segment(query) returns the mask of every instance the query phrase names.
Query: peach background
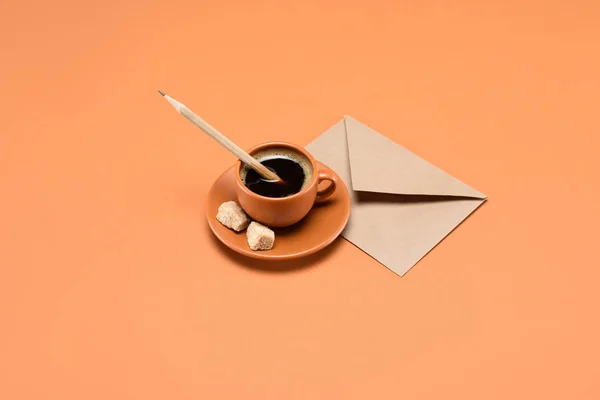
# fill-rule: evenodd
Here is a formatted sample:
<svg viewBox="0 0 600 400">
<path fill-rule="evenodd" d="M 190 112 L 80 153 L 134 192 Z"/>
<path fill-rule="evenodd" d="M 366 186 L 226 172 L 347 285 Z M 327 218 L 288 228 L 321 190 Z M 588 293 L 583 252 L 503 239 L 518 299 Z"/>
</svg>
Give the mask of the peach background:
<svg viewBox="0 0 600 400">
<path fill-rule="evenodd" d="M 0 311 L 0 399 L 505 399 L 509 398 L 600 399 L 599 260 L 597 230 L 600 223 L 599 203 L 600 5 L 597 1 L 364 1 L 253 2 L 245 1 L 29 1 L 0 4 L 0 185 Z M 156 92 L 158 88 L 181 100 L 245 147 L 276 138 L 305 144 L 349 113 L 490 196 L 490 200 L 401 280 L 342 239 L 317 256 L 268 271 L 265 265 L 229 254 L 212 239 L 204 219 L 205 194 L 215 178 L 235 160 L 171 109 Z"/>
</svg>

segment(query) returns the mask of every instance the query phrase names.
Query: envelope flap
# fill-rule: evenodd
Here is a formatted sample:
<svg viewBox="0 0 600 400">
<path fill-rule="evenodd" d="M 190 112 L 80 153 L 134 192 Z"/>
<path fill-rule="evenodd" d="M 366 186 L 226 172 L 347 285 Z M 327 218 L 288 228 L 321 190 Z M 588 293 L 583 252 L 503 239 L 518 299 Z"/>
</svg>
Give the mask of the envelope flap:
<svg viewBox="0 0 600 400">
<path fill-rule="evenodd" d="M 352 190 L 412 195 L 429 195 L 470 197 L 484 199 L 486 196 L 435 166 L 351 117 L 345 116 L 345 121 L 352 186 Z"/>
</svg>

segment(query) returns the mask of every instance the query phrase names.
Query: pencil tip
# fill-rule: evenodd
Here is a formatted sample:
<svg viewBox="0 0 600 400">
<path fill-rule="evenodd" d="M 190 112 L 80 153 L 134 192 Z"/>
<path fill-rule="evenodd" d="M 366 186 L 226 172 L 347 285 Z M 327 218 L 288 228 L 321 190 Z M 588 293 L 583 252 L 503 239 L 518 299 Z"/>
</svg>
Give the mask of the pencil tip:
<svg viewBox="0 0 600 400">
<path fill-rule="evenodd" d="M 165 96 L 165 93 L 159 90 L 157 91 L 163 96 Z"/>
</svg>

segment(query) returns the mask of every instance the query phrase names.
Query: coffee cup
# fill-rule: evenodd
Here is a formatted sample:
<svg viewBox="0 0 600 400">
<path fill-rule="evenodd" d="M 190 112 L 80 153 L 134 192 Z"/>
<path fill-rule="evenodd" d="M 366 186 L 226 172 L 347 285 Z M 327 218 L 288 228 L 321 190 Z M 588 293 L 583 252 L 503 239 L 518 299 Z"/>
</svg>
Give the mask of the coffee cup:
<svg viewBox="0 0 600 400">
<path fill-rule="evenodd" d="M 249 216 L 254 220 L 272 228 L 278 228 L 290 226 L 298 222 L 306 216 L 314 204 L 322 202 L 334 193 L 337 185 L 336 175 L 327 167 L 319 166 L 311 154 L 301 147 L 286 142 L 268 142 L 254 147 L 247 152 L 256 159 L 273 170 L 283 179 L 285 183 L 270 182 L 260 178 L 245 164 L 240 161 L 236 163 L 235 171 L 236 193 L 240 205 Z M 331 182 L 326 188 L 319 190 L 318 185 L 323 181 Z"/>
</svg>

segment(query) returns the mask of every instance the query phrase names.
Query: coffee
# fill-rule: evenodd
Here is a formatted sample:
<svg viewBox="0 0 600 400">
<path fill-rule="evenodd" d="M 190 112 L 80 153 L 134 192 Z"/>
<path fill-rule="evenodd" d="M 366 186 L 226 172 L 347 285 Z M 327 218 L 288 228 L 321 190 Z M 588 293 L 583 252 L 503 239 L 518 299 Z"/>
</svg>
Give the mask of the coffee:
<svg viewBox="0 0 600 400">
<path fill-rule="evenodd" d="M 312 167 L 310 162 L 307 158 L 288 149 L 279 149 L 275 148 L 266 150 L 253 155 L 259 162 L 275 172 L 285 183 L 274 182 L 266 180 L 260 176 L 257 172 L 244 165 L 240 172 L 240 176 L 246 187 L 253 192 L 262 196 L 273 198 L 279 198 L 291 196 L 301 191 L 312 180 Z"/>
</svg>

